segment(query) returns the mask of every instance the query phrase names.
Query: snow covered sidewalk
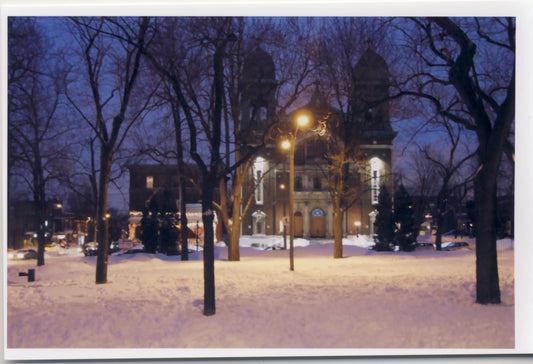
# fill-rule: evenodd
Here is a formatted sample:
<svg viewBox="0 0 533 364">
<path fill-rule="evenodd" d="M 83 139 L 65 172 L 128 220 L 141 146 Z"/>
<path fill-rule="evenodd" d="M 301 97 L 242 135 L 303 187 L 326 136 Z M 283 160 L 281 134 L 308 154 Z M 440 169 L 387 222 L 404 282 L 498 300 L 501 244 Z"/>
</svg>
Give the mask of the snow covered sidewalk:
<svg viewBox="0 0 533 364">
<path fill-rule="evenodd" d="M 211 317 L 203 317 L 203 268 L 200 253 L 192 253 L 190 261 L 182 262 L 179 258 L 160 255 L 134 254 L 109 257 L 108 284 L 94 285 L 96 258 L 72 255 L 47 258 L 45 266 L 35 267 L 35 261 L 9 262 L 7 273 L 7 348 L 165 348 L 178 349 L 201 348 L 245 349 L 292 348 L 354 349 L 391 348 L 424 349 L 450 348 L 455 349 L 514 349 L 514 250 L 499 248 L 500 282 L 503 304 L 482 306 L 475 303 L 475 253 L 472 249 L 444 252 L 422 250 L 411 253 L 381 253 L 354 246 L 344 246 L 344 259 L 332 259 L 332 243 L 295 248 L 295 272 L 289 271 L 288 250 L 265 251 L 242 247 L 240 262 L 227 262 L 227 248 L 217 247 L 215 268 L 217 314 Z M 30 268 L 36 268 L 36 282 L 28 282 L 17 274 Z"/>
</svg>

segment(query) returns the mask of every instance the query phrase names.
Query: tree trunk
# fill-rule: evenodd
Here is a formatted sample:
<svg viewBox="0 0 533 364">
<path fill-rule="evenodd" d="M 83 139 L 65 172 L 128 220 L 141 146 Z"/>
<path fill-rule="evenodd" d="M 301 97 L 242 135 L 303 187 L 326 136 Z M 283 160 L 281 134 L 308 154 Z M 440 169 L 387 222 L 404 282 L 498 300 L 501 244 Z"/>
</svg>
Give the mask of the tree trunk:
<svg viewBox="0 0 533 364">
<path fill-rule="evenodd" d="M 477 280 L 476 291 L 476 302 L 482 304 L 496 304 L 501 303 L 497 258 L 496 211 L 496 184 L 491 181 L 497 177 L 487 176 L 484 167 L 481 172 L 475 180 L 476 220 L 476 276 Z"/>
<path fill-rule="evenodd" d="M 232 212 L 232 222 L 230 226 L 227 226 L 229 238 L 228 257 L 228 261 L 240 261 L 240 248 L 239 244 L 240 236 L 240 213 L 239 208 L 241 205 L 240 198 L 239 201 L 234 201 L 234 209 Z"/>
<path fill-rule="evenodd" d="M 333 216 L 333 222 L 334 244 L 334 259 L 343 258 L 342 230 L 343 212 L 341 208 L 335 208 Z"/>
<path fill-rule="evenodd" d="M 35 212 L 35 225 L 37 228 L 37 266 L 41 266 L 45 264 L 44 254 L 45 250 L 45 242 L 46 244 L 45 235 L 45 229 L 44 222 L 46 218 L 46 210 L 44 201 L 42 201 L 40 195 L 35 202 L 34 200 Z"/>
<path fill-rule="evenodd" d="M 247 197 L 246 204 L 243 200 L 242 194 L 243 192 L 243 184 L 250 167 L 250 162 L 248 161 L 239 166 L 235 171 L 235 178 L 232 186 L 231 195 L 231 201 L 233 206 L 231 220 L 226 222 L 226 225 L 229 238 L 228 257 L 228 261 L 240 261 L 240 245 L 241 213 L 243 216 L 247 212 L 249 205 L 249 199 L 252 197 Z M 241 155 L 238 149 L 235 153 L 236 160 L 240 160 Z M 242 206 L 244 202 L 246 206 Z"/>
<path fill-rule="evenodd" d="M 38 219 L 40 219 L 40 224 L 38 225 L 37 236 L 38 242 L 38 246 L 37 251 L 38 249 L 37 262 L 37 266 L 41 266 L 45 264 L 44 254 L 45 250 L 45 231 L 43 225 L 44 218 L 40 218 L 41 213 L 39 212 L 36 214 L 39 216 Z"/>
<path fill-rule="evenodd" d="M 184 194 L 183 192 L 184 188 L 184 183 L 183 178 L 181 178 L 180 187 L 180 220 L 181 232 L 180 236 L 181 240 L 181 260 L 185 261 L 189 260 L 188 251 L 188 220 L 186 214 L 186 206 Z"/>
<path fill-rule="evenodd" d="M 443 219 L 441 211 L 437 211 L 436 214 L 436 218 L 437 226 L 435 244 L 437 252 L 442 250 L 442 244 L 443 224 Z M 440 209 L 440 206 L 436 208 Z"/>
<path fill-rule="evenodd" d="M 203 314 L 206 316 L 210 316 L 216 314 L 215 295 L 214 259 L 214 227 L 213 229 L 214 215 L 213 196 L 214 184 L 209 179 L 214 177 L 204 175 L 203 191 L 202 198 L 202 219 L 204 227 L 204 248 L 203 253 L 204 275 L 204 307 Z"/>
<path fill-rule="evenodd" d="M 241 212 L 240 210 L 243 202 L 241 197 L 242 185 L 242 181 L 243 179 L 241 175 L 243 172 L 241 168 L 238 168 L 235 173 L 236 173 L 236 184 L 232 188 L 232 200 L 233 206 L 231 222 L 230 224 L 228 220 L 227 228 L 229 237 L 228 258 L 229 261 L 240 261 L 240 238 L 241 216 Z"/>
<path fill-rule="evenodd" d="M 179 208 L 180 212 L 180 223 L 181 229 L 180 233 L 181 245 L 181 260 L 186 261 L 188 260 L 188 221 L 186 213 L 185 188 L 186 184 L 184 166 L 185 164 L 183 156 L 182 136 L 181 125 L 181 120 L 178 105 L 173 102 L 172 104 L 176 146 L 178 169 L 179 193 L 180 204 Z"/>
<path fill-rule="evenodd" d="M 107 283 L 108 249 L 108 245 L 105 239 L 106 228 L 105 223 L 105 216 L 107 211 L 108 185 L 109 183 L 111 166 L 113 157 L 111 153 L 106 150 L 102 146 L 101 150 L 101 154 L 99 182 L 99 189 L 98 194 L 96 223 L 98 227 L 97 230 L 97 239 L 98 245 L 96 271 L 96 284 L 102 284 Z"/>
<path fill-rule="evenodd" d="M 38 247 L 37 266 L 41 266 L 45 264 L 44 256 L 46 239 L 45 235 L 46 205 L 46 198 L 44 177 L 43 172 L 42 161 L 39 144 L 35 142 L 33 146 L 34 154 L 33 158 L 36 164 L 33 167 L 33 194 L 35 210 L 35 219 L 34 223 L 37 230 Z"/>
</svg>

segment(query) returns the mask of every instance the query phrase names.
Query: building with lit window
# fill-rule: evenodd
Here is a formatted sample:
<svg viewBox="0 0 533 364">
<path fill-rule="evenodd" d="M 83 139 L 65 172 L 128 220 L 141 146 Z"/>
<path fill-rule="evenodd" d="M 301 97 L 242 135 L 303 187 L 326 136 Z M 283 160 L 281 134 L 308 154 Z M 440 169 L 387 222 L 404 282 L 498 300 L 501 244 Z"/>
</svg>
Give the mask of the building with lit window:
<svg viewBox="0 0 533 364">
<path fill-rule="evenodd" d="M 167 210 L 174 211 L 179 211 L 179 171 L 177 165 L 158 165 L 141 164 L 129 166 L 129 176 L 130 180 L 129 193 L 129 237 L 132 239 L 137 239 L 141 236 L 139 230 L 144 208 L 150 208 L 150 204 L 162 206 L 164 204 L 168 206 Z M 189 226 L 192 231 L 196 231 L 196 225 L 201 226 L 201 209 L 199 202 L 201 199 L 201 191 L 197 183 L 200 179 L 200 174 L 198 169 L 191 165 L 185 166 L 186 182 L 184 197 L 187 205 L 187 215 L 189 222 Z"/>
<path fill-rule="evenodd" d="M 343 235 L 374 234 L 375 206 L 378 201 L 380 186 L 386 185 L 392 196 L 393 140 L 396 135 L 391 126 L 389 103 L 389 77 L 388 67 L 384 59 L 369 48 L 355 65 L 353 75 L 353 91 L 350 107 L 350 135 L 357 137 L 358 155 L 348 167 L 351 176 L 348 182 L 357 192 L 357 196 L 345 208 L 343 219 Z M 301 130 L 296 138 L 295 154 L 294 207 L 294 236 L 308 238 L 333 238 L 333 210 L 328 179 L 328 161 L 322 157 L 329 147 L 324 138 L 311 130 Z M 248 209 L 243 216 L 242 235 L 280 235 L 287 220 L 289 197 L 289 169 L 287 152 L 280 149 L 278 141 L 274 140 L 254 159 L 247 183 L 243 189 L 243 195 L 254 190 L 254 196 Z M 243 104 L 241 122 L 241 128 L 248 131 L 250 144 L 254 143 L 273 119 L 276 102 L 275 97 L 276 82 L 274 64 L 270 55 L 262 49 L 256 49 L 245 62 L 244 77 L 241 83 Z M 287 116 L 286 125 L 292 123 L 295 115 L 301 111 L 310 112 L 315 116 L 314 124 L 311 128 L 317 130 L 317 122 L 321 120 L 326 133 L 331 133 L 331 124 L 336 118 L 347 117 L 328 104 L 318 85 L 308 104 Z"/>
</svg>

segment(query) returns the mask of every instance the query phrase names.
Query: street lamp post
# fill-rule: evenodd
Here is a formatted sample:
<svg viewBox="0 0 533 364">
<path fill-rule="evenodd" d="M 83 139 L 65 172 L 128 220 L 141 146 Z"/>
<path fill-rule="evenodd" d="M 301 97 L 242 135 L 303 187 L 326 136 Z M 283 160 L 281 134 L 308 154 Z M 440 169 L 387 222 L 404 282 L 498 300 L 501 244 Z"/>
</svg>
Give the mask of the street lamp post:
<svg viewBox="0 0 533 364">
<path fill-rule="evenodd" d="M 294 269 L 294 157 L 296 138 L 296 132 L 290 147 L 289 166 L 289 233 L 290 237 L 289 241 L 290 251 L 290 270 L 293 271 Z"/>
<path fill-rule="evenodd" d="M 106 213 L 105 216 L 105 243 L 108 248 L 109 246 L 109 220 L 111 216 L 110 213 Z"/>
<path fill-rule="evenodd" d="M 294 163 L 295 147 L 297 138 L 297 134 L 300 127 L 306 126 L 309 122 L 309 118 L 305 115 L 302 115 L 297 118 L 297 124 L 294 133 L 290 136 L 290 140 L 286 140 L 282 142 L 282 147 L 285 149 L 289 149 L 289 233 L 290 237 L 289 242 L 289 246 L 290 254 L 289 252 L 290 262 L 290 270 L 294 272 L 294 178 L 295 180 Z"/>
<path fill-rule="evenodd" d="M 286 228 L 287 224 L 286 207 L 286 196 L 284 196 L 283 201 L 283 212 L 282 225 L 283 231 L 282 229 L 283 235 L 283 249 L 285 250 L 287 249 L 286 238 Z M 283 182 L 280 186 L 280 189 L 285 190 L 286 186 Z M 285 176 L 285 163 L 283 166 L 283 176 Z"/>
</svg>

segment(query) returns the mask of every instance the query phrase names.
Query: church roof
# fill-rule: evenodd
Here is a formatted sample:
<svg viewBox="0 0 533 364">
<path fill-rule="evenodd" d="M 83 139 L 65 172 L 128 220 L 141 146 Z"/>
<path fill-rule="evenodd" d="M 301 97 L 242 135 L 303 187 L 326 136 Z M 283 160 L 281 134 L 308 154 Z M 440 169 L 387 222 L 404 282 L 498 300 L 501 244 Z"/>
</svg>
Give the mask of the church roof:
<svg viewBox="0 0 533 364">
<path fill-rule="evenodd" d="M 318 83 L 317 82 L 315 90 L 312 95 L 309 102 L 308 102 L 304 108 L 312 110 L 323 111 L 329 111 L 333 110 L 333 108 L 328 102 L 323 94 L 319 89 Z"/>
</svg>

